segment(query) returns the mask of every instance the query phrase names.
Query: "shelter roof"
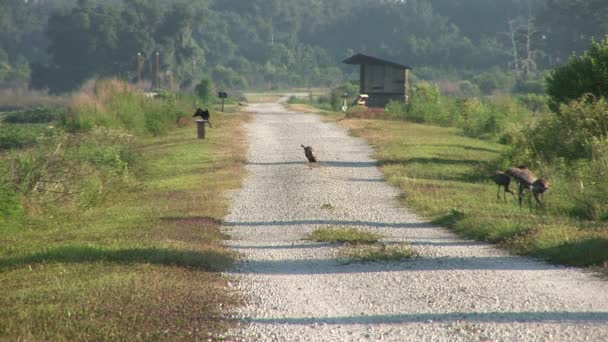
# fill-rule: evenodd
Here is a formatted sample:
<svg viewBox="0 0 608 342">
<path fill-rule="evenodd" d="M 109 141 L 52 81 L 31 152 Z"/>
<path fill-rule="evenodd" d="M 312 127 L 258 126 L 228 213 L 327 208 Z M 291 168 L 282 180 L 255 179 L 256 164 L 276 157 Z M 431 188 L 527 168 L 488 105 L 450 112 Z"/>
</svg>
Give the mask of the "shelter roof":
<svg viewBox="0 0 608 342">
<path fill-rule="evenodd" d="M 398 63 L 366 55 L 360 53 L 344 60 L 343 63 L 348 64 L 352 64 L 356 65 L 365 64 L 388 65 L 411 70 L 412 68 L 403 64 Z"/>
</svg>

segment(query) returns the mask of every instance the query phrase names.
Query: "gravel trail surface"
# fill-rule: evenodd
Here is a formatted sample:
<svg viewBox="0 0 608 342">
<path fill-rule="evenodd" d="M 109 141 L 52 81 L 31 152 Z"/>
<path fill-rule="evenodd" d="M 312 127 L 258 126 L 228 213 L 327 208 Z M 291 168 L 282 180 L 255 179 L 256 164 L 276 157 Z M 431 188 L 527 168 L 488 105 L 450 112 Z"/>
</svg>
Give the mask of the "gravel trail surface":
<svg viewBox="0 0 608 342">
<path fill-rule="evenodd" d="M 346 131 L 313 115 L 287 112 L 280 104 L 254 104 L 249 107 L 256 117 L 249 126 L 248 175 L 241 190 L 234 194 L 231 210 L 224 223 L 224 230 L 232 236 L 230 246 L 243 255 L 243 260 L 227 274 L 234 279 L 233 285 L 244 294 L 247 301 L 237 314 L 242 323 L 225 338 L 232 340 L 259 341 L 321 341 L 380 340 L 403 341 L 439 340 L 574 341 L 579 340 L 608 341 L 608 283 L 582 270 L 553 266 L 531 259 L 512 256 L 487 244 L 460 239 L 448 231 L 422 221 L 398 203 L 398 191 L 385 183 L 375 161 L 370 159 L 371 149 L 363 140 L 350 137 Z M 421 257 L 402 262 L 354 264 L 343 265 L 336 261 L 335 253 L 339 246 L 302 240 L 306 234 L 317 228 L 327 226 L 359 227 L 384 234 L 386 242 L 409 241 Z M 306 162 L 301 144 L 314 146 L 321 164 L 312 167 Z"/>
</svg>

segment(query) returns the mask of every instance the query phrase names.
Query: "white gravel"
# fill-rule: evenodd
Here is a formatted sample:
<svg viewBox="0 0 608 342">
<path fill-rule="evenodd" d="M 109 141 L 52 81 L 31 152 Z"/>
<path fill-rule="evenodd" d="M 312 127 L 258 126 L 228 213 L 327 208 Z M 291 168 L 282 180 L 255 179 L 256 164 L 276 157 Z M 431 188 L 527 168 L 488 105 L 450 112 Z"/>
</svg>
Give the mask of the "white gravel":
<svg viewBox="0 0 608 342">
<path fill-rule="evenodd" d="M 261 341 L 332 341 L 365 340 L 419 341 L 426 340 L 483 340 L 528 341 L 540 340 L 573 341 L 577 340 L 608 341 L 608 283 L 578 269 L 552 266 L 535 260 L 512 256 L 487 244 L 463 240 L 445 229 L 435 227 L 422 221 L 398 203 L 398 191 L 384 182 L 374 160 L 370 159 L 371 149 L 363 140 L 350 137 L 346 131 L 313 115 L 287 112 L 280 104 L 257 104 L 250 106 L 256 117 L 249 127 L 248 175 L 241 190 L 233 195 L 233 203 L 223 229 L 233 237 L 229 244 L 243 255 L 243 261 L 227 274 L 234 279 L 234 286 L 244 294 L 248 302 L 235 314 L 242 321 L 226 338 L 230 340 Z M 359 227 L 385 234 L 387 242 L 409 241 L 419 254 L 419 258 L 403 262 L 340 265 L 333 256 L 337 246 L 304 241 L 303 237 L 316 228 L 325 226 Z M 313 146 L 321 162 L 318 167 L 309 167 L 300 144 Z M 322 209 L 323 204 L 330 204 L 334 209 Z"/>
</svg>

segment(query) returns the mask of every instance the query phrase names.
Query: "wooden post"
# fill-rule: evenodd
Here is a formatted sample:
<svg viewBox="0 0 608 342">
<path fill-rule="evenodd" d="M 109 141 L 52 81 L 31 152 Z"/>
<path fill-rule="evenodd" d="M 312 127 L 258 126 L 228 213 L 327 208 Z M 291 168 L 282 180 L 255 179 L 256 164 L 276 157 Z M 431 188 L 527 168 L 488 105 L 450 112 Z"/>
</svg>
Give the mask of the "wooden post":
<svg viewBox="0 0 608 342">
<path fill-rule="evenodd" d="M 409 71 L 406 67 L 405 72 L 405 81 L 404 88 L 405 92 L 404 96 L 404 100 L 406 104 L 409 102 L 408 88 L 409 86 Z"/>
<path fill-rule="evenodd" d="M 205 139 L 205 124 L 209 121 L 205 120 L 195 120 L 197 124 L 197 135 L 198 139 Z"/>
</svg>

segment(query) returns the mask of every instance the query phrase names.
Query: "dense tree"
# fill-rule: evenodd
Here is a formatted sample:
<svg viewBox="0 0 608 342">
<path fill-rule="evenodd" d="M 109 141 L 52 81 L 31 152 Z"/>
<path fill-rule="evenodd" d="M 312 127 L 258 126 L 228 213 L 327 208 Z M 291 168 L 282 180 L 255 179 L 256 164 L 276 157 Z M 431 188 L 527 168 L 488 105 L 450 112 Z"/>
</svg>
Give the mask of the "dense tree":
<svg viewBox="0 0 608 342">
<path fill-rule="evenodd" d="M 440 70 L 463 76 L 499 69 L 510 70 L 522 87 L 530 79 L 538 78 L 538 71 L 565 61 L 572 52 L 581 53 L 593 38 L 608 33 L 608 2 L 601 0 L 507 0 L 498 2 L 490 0 L 331 0 L 195 0 L 38 0 L 34 1 L 4 0 L 0 3 L 0 52 L 0 75 L 19 69 L 24 78 L 28 77 L 31 64 L 33 85 L 63 92 L 75 88 L 87 78 L 110 74 L 132 80 L 136 78 L 137 52 L 144 57 L 143 78 L 151 80 L 155 78 L 154 68 L 155 56 L 159 52 L 165 85 L 192 86 L 204 77 L 212 77 L 228 86 L 264 85 L 268 86 L 333 84 L 355 76 L 352 67 L 341 65 L 341 60 L 356 52 L 368 53 L 412 65 L 417 70 Z M 444 75 L 445 72 L 423 72 L 418 75 Z"/>
</svg>

